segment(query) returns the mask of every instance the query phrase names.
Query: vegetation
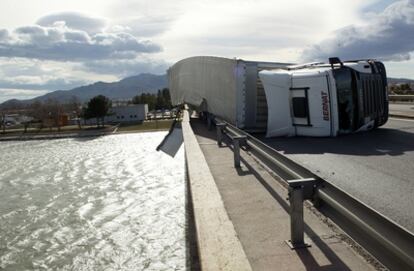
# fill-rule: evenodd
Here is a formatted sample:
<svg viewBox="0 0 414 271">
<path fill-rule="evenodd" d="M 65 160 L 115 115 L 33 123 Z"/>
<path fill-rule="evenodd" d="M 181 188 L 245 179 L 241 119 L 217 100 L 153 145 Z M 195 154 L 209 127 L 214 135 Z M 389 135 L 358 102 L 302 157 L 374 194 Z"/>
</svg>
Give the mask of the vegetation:
<svg viewBox="0 0 414 271">
<path fill-rule="evenodd" d="M 40 123 L 32 123 L 29 128 L 25 131 L 22 125 L 17 125 L 9 128 L 2 134 L 8 136 L 20 136 L 24 135 L 29 136 L 35 136 L 44 135 L 57 134 L 61 133 L 62 134 L 72 133 L 81 134 L 84 132 L 88 132 L 97 130 L 96 125 L 83 125 L 81 130 L 78 125 L 69 125 L 58 128 L 56 127 L 50 127 L 47 129 L 42 129 Z M 106 125 L 104 130 L 111 131 L 116 128 L 111 125 Z M 102 128 L 99 128 L 99 131 L 102 132 Z"/>
<path fill-rule="evenodd" d="M 63 117 L 66 116 L 66 120 L 68 120 L 69 116 L 74 117 L 79 117 L 81 112 L 80 107 L 80 102 L 75 96 L 67 103 L 63 104 L 53 99 L 49 99 L 43 102 L 36 101 L 22 108 L 11 109 L 11 108 L 1 110 L 0 115 L 0 119 L 3 133 L 5 133 L 6 127 L 7 125 L 6 116 L 10 114 L 20 115 L 24 119 L 20 121 L 21 125 L 13 125 L 12 129 L 17 128 L 24 128 L 24 132 L 27 132 L 31 127 L 40 130 L 44 128 L 49 128 L 50 131 L 55 126 L 59 131 L 62 125 L 66 124 Z M 81 127 L 78 125 L 80 130 Z"/>
<path fill-rule="evenodd" d="M 29 115 L 35 119 L 40 121 L 42 125 L 42 129 L 45 125 L 50 128 L 54 126 L 60 130 L 61 125 L 60 118 L 63 113 L 64 109 L 62 104 L 55 100 L 49 100 L 43 103 L 39 102 L 33 103 L 30 107 Z M 26 131 L 31 122 L 25 122 L 25 131 Z"/>
<path fill-rule="evenodd" d="M 119 127 L 117 131 L 120 132 L 128 132 L 141 131 L 162 130 L 167 130 L 171 127 L 173 120 L 158 120 L 153 121 L 146 121 L 142 123 L 138 124 L 123 124 Z"/>
<path fill-rule="evenodd" d="M 157 94 L 144 93 L 140 95 L 133 97 L 132 102 L 134 104 L 148 104 L 148 110 L 153 111 L 151 110 L 170 109 L 172 108 L 171 99 L 170 93 L 168 88 L 165 88 L 161 90 L 158 90 Z"/>
<path fill-rule="evenodd" d="M 33 132 L 40 133 L 43 128 L 48 128 L 49 132 L 58 131 L 62 129 L 67 130 L 62 126 L 70 124 L 77 124 L 79 130 L 82 129 L 81 118 L 88 119 L 96 118 L 98 127 L 104 125 L 105 116 L 107 116 L 112 104 L 108 98 L 102 95 L 95 96 L 86 104 L 82 107 L 81 101 L 75 96 L 63 103 L 55 99 L 49 99 L 45 101 L 36 100 L 30 104 L 8 103 L 9 106 L 0 108 L 0 133 L 6 133 L 6 130 L 16 132 L 29 133 Z M 157 94 L 145 93 L 136 96 L 128 103 L 139 104 L 148 104 L 149 111 L 158 110 L 168 110 L 172 109 L 170 92 L 168 88 L 158 90 Z M 170 125 L 162 122 L 144 122 L 137 130 L 165 129 L 164 125 Z M 7 118 L 8 115 L 14 115 L 19 116 L 24 119 L 19 119 L 19 124 L 10 124 Z M 135 129 L 131 127 L 125 129 Z M 77 121 L 74 123 L 69 121 Z"/>
<path fill-rule="evenodd" d="M 1 112 L 1 120 L 2 132 L 5 133 L 6 125 L 6 121 L 5 112 Z"/>
<path fill-rule="evenodd" d="M 391 85 L 389 89 L 391 94 L 405 95 L 410 94 L 414 94 L 414 90 L 413 90 L 411 85 L 407 83 L 403 83 L 405 84 L 399 84 Z"/>
<path fill-rule="evenodd" d="M 75 96 L 73 96 L 67 104 L 67 107 L 68 111 L 72 113 L 72 116 L 76 118 L 77 124 L 79 129 L 83 129 L 82 128 L 81 124 L 82 110 L 80 99 Z"/>
<path fill-rule="evenodd" d="M 83 116 L 86 119 L 96 118 L 98 128 L 101 124 L 103 128 L 104 126 L 104 119 L 106 115 L 107 117 L 110 107 L 111 109 L 111 101 L 106 97 L 102 95 L 99 95 L 94 97 L 87 103 L 87 107 L 84 110 Z"/>
</svg>

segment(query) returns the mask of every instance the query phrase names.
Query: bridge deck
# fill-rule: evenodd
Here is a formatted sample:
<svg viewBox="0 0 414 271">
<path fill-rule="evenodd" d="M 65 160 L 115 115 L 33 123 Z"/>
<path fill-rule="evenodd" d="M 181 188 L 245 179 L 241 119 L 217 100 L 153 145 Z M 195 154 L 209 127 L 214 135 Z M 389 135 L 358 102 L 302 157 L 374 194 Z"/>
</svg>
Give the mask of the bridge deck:
<svg viewBox="0 0 414 271">
<path fill-rule="evenodd" d="M 325 223 L 320 215 L 313 213 L 310 207 L 305 208 L 305 238 L 309 239 L 312 247 L 299 250 L 291 250 L 284 241 L 290 238 L 290 226 L 288 210 L 287 190 L 264 169 L 250 156 L 242 152 L 242 167 L 238 169 L 233 168 L 233 153 L 230 147 L 225 143 L 220 149 L 216 144 L 215 131 L 208 131 L 205 125 L 197 120 L 192 120 L 192 126 L 224 202 L 225 207 L 232 222 L 253 270 L 375 270 L 375 268 L 362 257 L 344 241 L 344 237 L 341 232 Z"/>
<path fill-rule="evenodd" d="M 414 233 L 414 212 L 410 211 L 414 209 L 414 199 L 413 195 L 414 189 L 414 120 L 390 118 L 384 126 L 373 131 L 342 136 L 335 138 L 316 138 L 306 137 L 284 138 L 266 138 L 256 135 L 266 143 L 295 161 L 309 169 L 324 179 L 336 185 L 374 209 L 393 220 L 407 229 Z"/>
<path fill-rule="evenodd" d="M 399 102 L 401 103 L 390 103 L 389 105 L 390 115 L 396 117 L 410 118 L 414 118 L 414 104 L 412 103 L 405 103 Z"/>
</svg>

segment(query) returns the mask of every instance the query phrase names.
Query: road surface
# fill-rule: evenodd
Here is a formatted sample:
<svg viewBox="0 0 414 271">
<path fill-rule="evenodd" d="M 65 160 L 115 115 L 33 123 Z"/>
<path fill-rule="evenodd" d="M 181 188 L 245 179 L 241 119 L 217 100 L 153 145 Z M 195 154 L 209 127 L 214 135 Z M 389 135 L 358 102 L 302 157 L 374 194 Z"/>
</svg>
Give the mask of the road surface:
<svg viewBox="0 0 414 271">
<path fill-rule="evenodd" d="M 397 119 L 391 118 L 384 126 L 374 131 L 350 135 L 346 135 L 335 138 L 309 138 L 303 137 L 262 139 L 263 141 L 309 169 L 324 179 L 333 183 L 359 199 L 412 232 L 414 232 L 414 120 Z"/>
<path fill-rule="evenodd" d="M 414 104 L 412 103 L 390 103 L 389 106 L 390 114 L 393 114 L 403 116 L 409 116 L 414 117 Z"/>
</svg>

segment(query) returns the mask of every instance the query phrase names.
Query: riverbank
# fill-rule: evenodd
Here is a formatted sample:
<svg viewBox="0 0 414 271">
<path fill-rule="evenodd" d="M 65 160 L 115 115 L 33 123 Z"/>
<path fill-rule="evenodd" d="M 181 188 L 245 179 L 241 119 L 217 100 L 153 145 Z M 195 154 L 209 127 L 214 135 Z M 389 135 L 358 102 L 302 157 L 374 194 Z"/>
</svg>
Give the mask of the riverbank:
<svg viewBox="0 0 414 271">
<path fill-rule="evenodd" d="M 106 135 L 111 134 L 115 131 L 117 127 L 112 125 L 98 128 L 74 129 L 62 129 L 59 131 L 54 130 L 50 131 L 44 130 L 46 131 L 32 132 L 25 133 L 23 132 L 13 132 L 4 134 L 0 134 L 0 141 L 15 141 L 36 140 L 57 139 L 79 137 L 91 137 L 102 136 Z"/>
<path fill-rule="evenodd" d="M 49 130 L 37 130 L 35 131 L 31 130 L 25 133 L 21 130 L 15 130 L 4 133 L 0 133 L 0 141 L 8 141 L 31 140 L 61 139 L 63 138 L 86 137 L 95 137 L 113 134 L 134 133 L 146 132 L 161 131 L 165 131 L 169 129 L 172 123 L 172 120 L 156 120 L 154 121 L 148 121 L 138 124 L 107 125 L 104 127 L 93 127 L 89 126 L 85 128 L 81 129 L 74 126 L 68 127 L 62 127 L 59 132 L 56 128 Z"/>
<path fill-rule="evenodd" d="M 120 133 L 139 132 L 156 131 L 165 130 L 169 130 L 171 126 L 173 121 L 172 119 L 167 119 L 169 120 L 156 120 L 146 121 L 142 123 L 136 124 L 130 124 L 120 125 L 116 131 L 116 133 Z"/>
</svg>

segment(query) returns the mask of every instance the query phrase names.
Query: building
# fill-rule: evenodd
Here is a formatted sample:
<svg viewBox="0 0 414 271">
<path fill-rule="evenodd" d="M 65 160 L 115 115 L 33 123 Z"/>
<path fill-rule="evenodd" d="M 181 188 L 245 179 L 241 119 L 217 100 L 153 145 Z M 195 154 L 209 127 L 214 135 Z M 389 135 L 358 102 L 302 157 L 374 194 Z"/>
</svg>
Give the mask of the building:
<svg viewBox="0 0 414 271">
<path fill-rule="evenodd" d="M 33 119 L 33 117 L 31 117 L 24 115 L 16 113 L 12 113 L 14 114 L 8 114 L 0 115 L 0 122 L 3 122 L 3 117 L 4 119 L 4 123 L 8 124 L 9 125 L 13 125 L 20 124 L 32 121 Z"/>
<path fill-rule="evenodd" d="M 129 122 L 141 122 L 146 119 L 146 118 L 148 111 L 148 105 L 146 104 L 128 104 L 130 105 L 115 106 L 110 109 L 110 114 L 105 119 L 105 121 L 110 123 Z"/>
<path fill-rule="evenodd" d="M 42 124 L 47 127 L 60 126 L 58 127 L 67 126 L 69 123 L 69 115 L 67 114 L 59 114 L 56 119 L 53 118 L 49 116 L 43 119 L 42 120 Z"/>
</svg>

